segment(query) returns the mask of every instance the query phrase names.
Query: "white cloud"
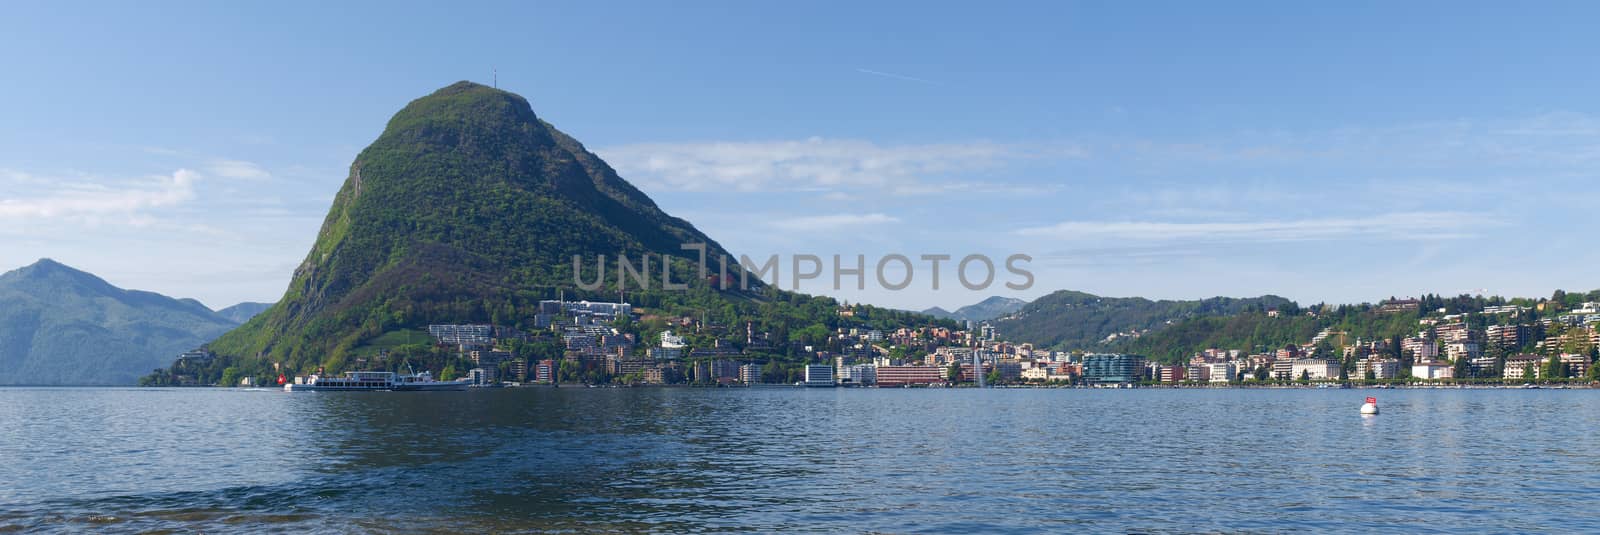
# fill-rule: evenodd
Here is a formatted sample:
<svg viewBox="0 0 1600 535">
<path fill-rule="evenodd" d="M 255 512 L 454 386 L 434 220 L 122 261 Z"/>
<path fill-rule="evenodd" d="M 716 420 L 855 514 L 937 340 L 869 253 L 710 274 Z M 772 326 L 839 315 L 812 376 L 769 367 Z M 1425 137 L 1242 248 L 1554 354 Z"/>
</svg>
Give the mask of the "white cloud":
<svg viewBox="0 0 1600 535">
<path fill-rule="evenodd" d="M 150 219 L 140 213 L 151 209 L 171 207 L 195 198 L 195 182 L 201 178 L 200 174 L 188 169 L 179 169 L 171 175 L 118 184 L 88 183 L 67 183 L 63 181 L 43 181 L 55 185 L 54 190 L 36 197 L 0 197 L 0 219 L 60 219 L 95 220 L 107 216 L 119 216 L 131 224 L 147 223 Z M 10 172 L 16 176 L 29 177 L 16 182 L 39 184 L 41 180 L 26 174 Z"/>
<path fill-rule="evenodd" d="M 1499 221 L 1486 215 L 1455 212 L 1386 213 L 1367 217 L 1319 218 L 1311 219 L 1215 222 L 1113 221 L 1067 221 L 1054 225 L 1021 229 L 1015 232 L 1020 235 L 1071 241 L 1115 240 L 1120 241 L 1223 241 L 1270 242 L 1326 240 L 1356 238 L 1421 239 L 1444 239 L 1469 237 L 1472 229 L 1500 225 Z"/>
<path fill-rule="evenodd" d="M 208 168 L 211 173 L 225 178 L 247 180 L 264 180 L 269 179 L 273 176 L 259 165 L 249 161 L 218 159 L 211 162 Z"/>
<path fill-rule="evenodd" d="M 880 213 L 868 214 L 837 214 L 814 216 L 808 216 L 785 219 L 771 222 L 772 226 L 782 230 L 798 232 L 837 230 L 859 226 L 898 223 L 899 219 L 895 217 Z"/>
<path fill-rule="evenodd" d="M 597 151 L 627 179 L 653 188 L 689 191 L 737 190 L 746 192 L 822 188 L 878 189 L 893 192 L 914 192 L 924 187 L 939 188 L 937 177 L 997 168 L 1012 160 L 1035 157 L 1056 158 L 1083 157 L 1081 147 L 1050 147 L 1036 149 L 986 142 L 900 145 L 882 145 L 868 141 L 812 138 L 804 140 L 754 142 L 650 143 L 607 148 Z"/>
</svg>

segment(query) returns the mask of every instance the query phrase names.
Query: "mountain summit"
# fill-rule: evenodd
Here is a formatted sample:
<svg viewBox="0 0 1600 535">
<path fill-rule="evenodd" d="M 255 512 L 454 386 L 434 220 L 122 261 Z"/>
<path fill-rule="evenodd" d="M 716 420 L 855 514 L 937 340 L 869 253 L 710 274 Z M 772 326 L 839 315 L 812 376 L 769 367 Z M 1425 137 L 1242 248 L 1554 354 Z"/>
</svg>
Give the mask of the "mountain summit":
<svg viewBox="0 0 1600 535">
<path fill-rule="evenodd" d="M 586 275 L 604 254 L 614 270 L 618 254 L 628 255 L 635 266 L 643 254 L 655 255 L 650 274 L 659 284 L 660 258 L 674 256 L 675 282 L 692 278 L 686 262 L 699 260 L 699 252 L 681 248 L 685 244 L 705 244 L 711 272 L 718 272 L 724 249 L 687 222 L 667 214 L 580 143 L 539 118 L 522 96 L 470 82 L 458 82 L 408 104 L 391 118 L 382 134 L 356 157 L 309 254 L 298 267 L 282 300 L 210 345 L 221 356 L 265 358 L 299 369 L 318 364 L 337 369 L 351 349 L 385 332 L 437 322 L 495 322 L 532 316 L 538 300 L 554 298 L 559 288 L 567 297 L 616 298 L 616 290 L 586 296 L 575 290 L 573 256 L 582 257 Z"/>
</svg>

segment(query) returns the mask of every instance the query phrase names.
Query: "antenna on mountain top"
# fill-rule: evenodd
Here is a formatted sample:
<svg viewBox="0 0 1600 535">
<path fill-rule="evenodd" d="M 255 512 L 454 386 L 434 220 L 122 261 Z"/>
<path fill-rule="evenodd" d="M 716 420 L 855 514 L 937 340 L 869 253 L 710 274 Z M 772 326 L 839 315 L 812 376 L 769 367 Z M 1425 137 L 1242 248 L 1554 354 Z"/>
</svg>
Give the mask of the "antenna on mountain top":
<svg viewBox="0 0 1600 535">
<path fill-rule="evenodd" d="M 498 86 L 497 81 L 497 68 L 492 68 L 492 81 L 493 87 L 497 89 Z"/>
</svg>

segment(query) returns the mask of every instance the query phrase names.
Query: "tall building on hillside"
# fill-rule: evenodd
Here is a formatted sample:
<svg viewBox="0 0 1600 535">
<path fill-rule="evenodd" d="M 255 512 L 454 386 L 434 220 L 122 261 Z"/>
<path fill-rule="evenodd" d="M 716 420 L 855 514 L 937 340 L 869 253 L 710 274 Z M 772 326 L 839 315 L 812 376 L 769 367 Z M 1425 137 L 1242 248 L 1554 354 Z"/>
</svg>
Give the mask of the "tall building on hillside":
<svg viewBox="0 0 1600 535">
<path fill-rule="evenodd" d="M 442 345 L 452 346 L 469 345 L 488 345 L 493 343 L 494 328 L 490 325 L 441 325 L 428 325 L 428 332 Z"/>
</svg>

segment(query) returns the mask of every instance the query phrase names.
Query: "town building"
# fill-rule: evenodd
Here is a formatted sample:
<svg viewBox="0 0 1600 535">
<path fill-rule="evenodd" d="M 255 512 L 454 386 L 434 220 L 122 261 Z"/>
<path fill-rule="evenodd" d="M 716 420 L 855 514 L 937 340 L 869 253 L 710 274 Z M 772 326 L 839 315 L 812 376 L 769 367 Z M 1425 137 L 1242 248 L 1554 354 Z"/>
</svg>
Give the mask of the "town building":
<svg viewBox="0 0 1600 535">
<path fill-rule="evenodd" d="M 834 369 L 831 365 L 822 364 L 820 365 L 809 365 L 805 366 L 804 386 L 811 387 L 830 387 L 835 386 Z"/>
<path fill-rule="evenodd" d="M 1176 383 L 1184 381 L 1187 376 L 1187 371 L 1188 367 L 1184 365 L 1163 365 L 1158 369 L 1156 377 L 1158 381 L 1165 383 Z"/>
<path fill-rule="evenodd" d="M 539 313 L 549 315 L 590 316 L 608 320 L 631 315 L 633 307 L 628 303 L 577 301 L 545 300 L 539 302 Z"/>
<path fill-rule="evenodd" d="M 1271 365 L 1271 376 L 1277 380 L 1289 380 L 1297 378 L 1293 372 L 1293 360 L 1289 359 L 1275 359 Z"/>
<path fill-rule="evenodd" d="M 475 366 L 487 368 L 496 368 L 501 363 L 513 360 L 513 355 L 510 351 L 488 350 L 474 350 L 469 353 L 469 357 Z"/>
<path fill-rule="evenodd" d="M 739 367 L 739 374 L 740 382 L 749 385 L 758 384 L 762 382 L 762 375 L 761 366 L 754 364 L 746 364 Z"/>
<path fill-rule="evenodd" d="M 1471 359 L 1482 355 L 1483 351 L 1481 345 L 1477 342 L 1471 341 L 1449 342 L 1445 349 L 1446 357 L 1450 360 Z"/>
<path fill-rule="evenodd" d="M 1566 366 L 1569 377 L 1583 377 L 1591 364 L 1587 356 L 1580 354 L 1565 353 L 1558 356 L 1558 359 Z"/>
<path fill-rule="evenodd" d="M 893 387 L 913 385 L 925 385 L 942 383 L 946 382 L 945 369 L 937 366 L 905 366 L 881 366 L 876 368 L 876 379 L 878 387 Z"/>
<path fill-rule="evenodd" d="M 196 366 L 202 366 L 210 364 L 216 355 L 210 351 L 201 349 L 185 352 L 178 355 L 175 367 Z"/>
<path fill-rule="evenodd" d="M 669 349 L 682 349 L 686 347 L 683 336 L 675 335 L 671 330 L 666 330 L 660 333 L 659 347 Z"/>
<path fill-rule="evenodd" d="M 876 383 L 876 366 L 869 364 L 856 364 L 844 366 L 838 368 L 839 375 L 838 380 L 839 384 L 858 385 L 872 385 Z"/>
<path fill-rule="evenodd" d="M 1378 312 L 1385 313 L 1415 312 L 1419 310 L 1420 305 L 1420 301 L 1416 299 L 1406 299 L 1404 300 L 1387 300 L 1381 303 Z"/>
<path fill-rule="evenodd" d="M 1370 371 L 1374 379 L 1389 379 L 1394 378 L 1398 375 L 1399 365 L 1399 361 L 1391 358 L 1374 358 L 1370 357 L 1357 362 L 1357 371 L 1360 377 L 1366 377 L 1367 373 Z"/>
<path fill-rule="evenodd" d="M 1503 348 L 1515 348 L 1520 347 L 1532 339 L 1532 328 L 1528 325 L 1491 325 L 1486 328 L 1485 342 L 1491 346 Z"/>
<path fill-rule="evenodd" d="M 1292 362 L 1290 379 L 1297 380 L 1307 376 L 1311 380 L 1325 380 L 1338 378 L 1340 368 L 1339 364 L 1321 359 L 1299 359 Z"/>
<path fill-rule="evenodd" d="M 494 330 L 492 325 L 428 325 L 429 334 L 436 339 L 438 344 L 448 346 L 459 346 L 464 345 L 477 346 L 492 345 Z"/>
<path fill-rule="evenodd" d="M 1227 383 L 1232 381 L 1237 374 L 1237 372 L 1234 364 L 1230 362 L 1223 362 L 1221 363 L 1213 363 L 1209 365 L 1209 382 L 1216 383 Z"/>
<path fill-rule="evenodd" d="M 1414 363 L 1411 368 L 1411 375 L 1416 378 L 1428 380 L 1437 379 L 1449 379 L 1454 377 L 1453 368 L 1451 364 L 1447 362 L 1434 360 L 1427 361 L 1418 361 Z"/>
<path fill-rule="evenodd" d="M 1434 341 L 1429 339 L 1418 337 L 1403 339 L 1402 346 L 1402 350 L 1412 355 L 1415 360 L 1426 360 L 1438 357 L 1438 344 Z"/>
<path fill-rule="evenodd" d="M 1501 375 L 1506 379 L 1517 380 L 1530 380 L 1539 378 L 1545 360 L 1543 356 L 1532 354 L 1518 354 L 1507 358 Z"/>
<path fill-rule="evenodd" d="M 1529 308 L 1524 306 L 1512 305 L 1503 305 L 1499 306 L 1487 306 L 1482 311 L 1483 314 L 1519 314 L 1523 312 L 1527 312 Z"/>
<path fill-rule="evenodd" d="M 1130 383 L 1139 381 L 1144 368 L 1145 358 L 1137 355 L 1119 354 L 1089 354 L 1084 356 L 1083 365 L 1083 378 L 1090 383 Z"/>
</svg>

